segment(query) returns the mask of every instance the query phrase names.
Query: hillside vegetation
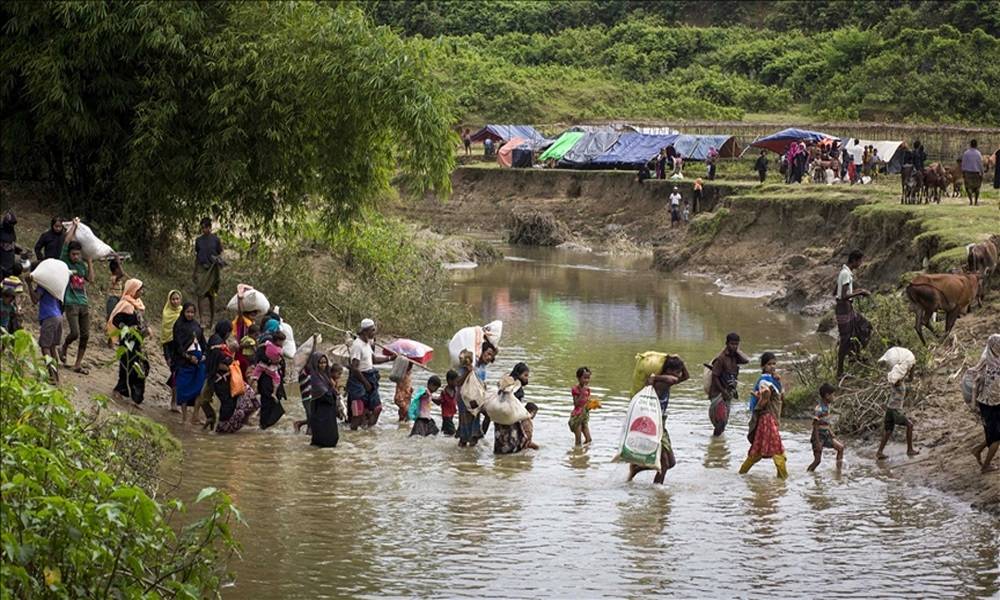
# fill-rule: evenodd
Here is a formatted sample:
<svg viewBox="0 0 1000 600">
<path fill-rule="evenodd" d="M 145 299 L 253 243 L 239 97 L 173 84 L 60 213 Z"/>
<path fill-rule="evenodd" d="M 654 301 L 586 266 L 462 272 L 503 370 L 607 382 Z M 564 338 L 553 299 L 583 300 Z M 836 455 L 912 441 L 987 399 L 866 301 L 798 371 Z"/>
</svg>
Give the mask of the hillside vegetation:
<svg viewBox="0 0 1000 600">
<path fill-rule="evenodd" d="M 1000 3 L 871 1 L 817 2 L 647 2 L 599 0 L 565 2 L 415 0 L 406 2 L 384 1 L 364 4 L 375 21 L 422 40 L 433 57 L 434 71 L 454 96 L 461 119 L 471 123 L 492 120 L 551 122 L 609 118 L 655 119 L 676 118 L 741 119 L 749 113 L 776 113 L 833 119 L 873 119 L 911 122 L 993 124 L 1000 120 L 1000 62 L 990 59 L 1000 51 Z"/>
</svg>

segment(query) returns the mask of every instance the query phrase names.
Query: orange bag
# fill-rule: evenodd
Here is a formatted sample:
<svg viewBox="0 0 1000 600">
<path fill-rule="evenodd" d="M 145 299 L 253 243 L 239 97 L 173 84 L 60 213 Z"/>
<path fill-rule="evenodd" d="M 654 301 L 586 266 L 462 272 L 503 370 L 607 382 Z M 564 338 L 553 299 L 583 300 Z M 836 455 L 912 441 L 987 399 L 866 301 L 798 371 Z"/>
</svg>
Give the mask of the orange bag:
<svg viewBox="0 0 1000 600">
<path fill-rule="evenodd" d="M 238 361 L 234 360 L 230 365 L 230 392 L 232 397 L 236 398 L 244 394 L 246 390 L 246 384 L 243 377 L 241 367 Z"/>
</svg>

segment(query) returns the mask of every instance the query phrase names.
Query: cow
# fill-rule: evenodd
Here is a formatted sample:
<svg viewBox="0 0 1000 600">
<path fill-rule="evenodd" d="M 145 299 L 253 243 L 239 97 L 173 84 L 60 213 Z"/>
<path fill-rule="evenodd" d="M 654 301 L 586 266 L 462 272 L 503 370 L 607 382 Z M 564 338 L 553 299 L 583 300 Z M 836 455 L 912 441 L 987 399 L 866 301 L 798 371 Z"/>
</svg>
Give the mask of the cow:
<svg viewBox="0 0 1000 600">
<path fill-rule="evenodd" d="M 984 291 L 988 286 L 990 277 L 997 267 L 1000 259 L 1000 234 L 991 236 L 989 240 L 979 243 L 967 245 L 967 263 L 966 268 L 968 272 L 978 273 L 981 278 Z"/>
<path fill-rule="evenodd" d="M 935 333 L 930 323 L 931 316 L 940 310 L 945 312 L 946 320 L 944 334 L 948 335 L 959 317 L 967 312 L 977 298 L 981 307 L 981 280 L 978 273 L 962 273 L 960 274 L 922 274 L 915 276 L 906 289 L 906 294 L 913 306 L 916 317 L 915 329 L 922 343 L 927 345 L 921 329 L 925 327 L 933 334 Z"/>
<path fill-rule="evenodd" d="M 946 191 L 947 183 L 945 169 L 939 162 L 935 162 L 924 169 L 924 199 L 925 203 L 929 203 L 933 201 L 940 204 L 942 192 Z"/>
<path fill-rule="evenodd" d="M 911 165 L 904 165 L 901 172 L 902 190 L 901 204 L 918 204 L 923 185 L 923 174 Z"/>
<path fill-rule="evenodd" d="M 961 160 L 959 159 L 955 164 L 947 167 L 945 167 L 946 183 L 951 185 L 952 191 L 950 197 L 954 198 L 961 197 L 962 187 L 964 181 L 961 169 Z"/>
</svg>

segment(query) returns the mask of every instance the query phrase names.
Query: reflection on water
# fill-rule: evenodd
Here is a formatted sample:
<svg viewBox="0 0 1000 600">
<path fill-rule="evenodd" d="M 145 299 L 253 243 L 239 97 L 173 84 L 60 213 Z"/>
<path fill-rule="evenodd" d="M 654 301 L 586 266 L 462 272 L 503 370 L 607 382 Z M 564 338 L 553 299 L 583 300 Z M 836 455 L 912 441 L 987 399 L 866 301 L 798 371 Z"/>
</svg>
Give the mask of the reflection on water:
<svg viewBox="0 0 1000 600">
<path fill-rule="evenodd" d="M 636 353 L 650 349 L 679 352 L 693 368 L 718 352 L 728 331 L 740 331 L 748 353 L 785 348 L 809 338 L 810 322 L 760 309 L 757 300 L 723 297 L 704 282 L 661 278 L 639 266 L 592 255 L 518 251 L 523 260 L 455 272 L 457 300 L 481 308 L 482 319 L 503 318 L 506 326 L 499 363 L 490 375 L 494 379 L 522 359 L 533 368 L 526 398 L 541 405 L 534 436 L 543 448 L 524 455 L 493 457 L 491 444 L 460 450 L 452 438 L 411 439 L 386 416 L 375 432 L 343 432 L 337 449 L 310 449 L 307 438 L 291 433 L 291 420 L 302 412 L 296 400 L 286 403 L 290 414 L 273 432 L 245 431 L 229 438 L 181 430 L 187 456 L 183 493 L 192 498 L 198 488 L 212 484 L 230 491 L 251 526 L 240 534 L 245 560 L 236 564 L 237 582 L 223 593 L 232 598 L 421 596 L 425 597 L 717 597 L 770 595 L 780 597 L 994 597 L 999 590 L 1000 525 L 933 491 L 906 485 L 849 450 L 839 475 L 829 454 L 815 475 L 804 472 L 811 459 L 807 424 L 783 423 L 790 480 L 777 481 L 771 461 L 762 461 L 744 478 L 735 473 L 747 449 L 744 405 L 735 405 L 729 431 L 713 440 L 699 381 L 687 382 L 674 392 L 668 424 L 678 461 L 663 487 L 652 485 L 649 471 L 626 484 L 627 467 L 612 462 Z M 574 370 L 584 364 L 594 369 L 593 388 L 605 407 L 591 414 L 592 446 L 576 450 L 567 424 Z M 441 373 L 447 366 L 445 340 L 427 340 L 440 349 L 432 366 Z M 381 390 L 387 402 L 393 391 L 390 383 Z"/>
</svg>

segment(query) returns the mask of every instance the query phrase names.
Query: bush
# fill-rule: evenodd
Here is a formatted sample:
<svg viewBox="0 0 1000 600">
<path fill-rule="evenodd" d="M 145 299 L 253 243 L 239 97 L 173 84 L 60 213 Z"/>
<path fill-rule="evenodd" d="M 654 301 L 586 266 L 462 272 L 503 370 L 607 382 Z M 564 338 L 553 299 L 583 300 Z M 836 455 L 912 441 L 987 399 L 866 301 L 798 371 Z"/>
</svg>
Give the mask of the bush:
<svg viewBox="0 0 1000 600">
<path fill-rule="evenodd" d="M 217 597 L 228 559 L 239 550 L 230 532 L 233 521 L 243 521 L 227 495 L 212 488 L 203 489 L 196 500 L 204 516 L 183 527 L 178 521 L 186 509 L 179 500 L 157 500 L 159 464 L 178 451 L 178 445 L 162 427 L 142 417 L 104 412 L 100 401 L 91 415 L 78 412 L 59 389 L 47 383 L 47 370 L 30 335 L 23 331 L 0 338 L 0 351 L 4 367 L 0 379 L 3 401 L 0 405 L 0 452 L 2 471 L 0 594 L 3 598 L 62 597 Z"/>
</svg>

